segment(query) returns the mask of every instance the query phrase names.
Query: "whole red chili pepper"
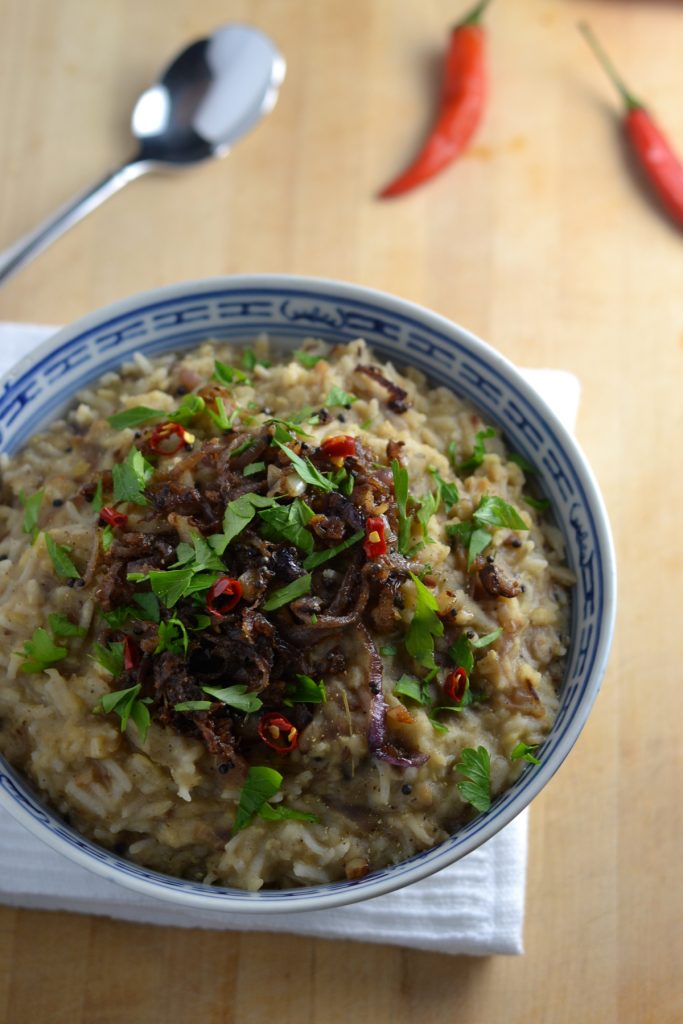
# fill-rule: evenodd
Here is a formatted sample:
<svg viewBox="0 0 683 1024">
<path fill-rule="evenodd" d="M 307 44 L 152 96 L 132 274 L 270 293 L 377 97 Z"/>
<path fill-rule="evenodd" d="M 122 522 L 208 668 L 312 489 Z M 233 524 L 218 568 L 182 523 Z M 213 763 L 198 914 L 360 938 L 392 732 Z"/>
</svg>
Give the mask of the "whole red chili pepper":
<svg viewBox="0 0 683 1024">
<path fill-rule="evenodd" d="M 469 142 L 481 119 L 487 95 L 487 80 L 485 62 L 485 34 L 479 19 L 491 0 L 481 0 L 452 30 L 444 68 L 440 104 L 436 121 L 422 149 L 412 164 L 400 175 L 380 192 L 380 198 L 396 197 L 431 178 L 457 158 Z"/>
<path fill-rule="evenodd" d="M 363 548 L 366 555 L 369 559 L 374 559 L 379 557 L 387 552 L 387 543 L 385 537 L 385 525 L 384 520 L 380 517 L 369 517 L 366 521 L 366 537 L 363 543 Z"/>
<path fill-rule="evenodd" d="M 118 511 L 111 507 L 103 507 L 100 511 L 99 518 L 102 521 L 113 527 L 123 527 L 128 521 L 128 515 Z"/>
<path fill-rule="evenodd" d="M 677 224 L 683 228 L 683 166 L 664 134 L 642 103 L 631 94 L 589 26 L 582 22 L 579 27 L 595 55 L 621 95 L 625 105 L 624 127 L 627 138 L 649 181 L 663 205 Z"/>
<path fill-rule="evenodd" d="M 206 600 L 207 609 L 210 614 L 219 619 L 234 609 L 241 599 L 243 590 L 240 580 L 225 576 L 221 576 L 208 590 Z"/>
<path fill-rule="evenodd" d="M 170 456 L 176 454 L 186 443 L 190 443 L 194 440 L 194 436 L 188 433 L 181 424 L 174 422 L 166 422 L 156 427 L 149 440 L 149 446 L 152 451 L 163 456 Z"/>
<path fill-rule="evenodd" d="M 276 712 L 265 713 L 260 719 L 257 728 L 258 735 L 268 746 L 280 753 L 290 753 L 298 746 L 298 730 L 288 719 Z"/>
<path fill-rule="evenodd" d="M 455 703 L 461 702 L 465 695 L 468 681 L 468 676 L 464 667 L 460 666 L 448 674 L 445 681 L 445 689 L 448 697 Z"/>
<path fill-rule="evenodd" d="M 356 455 L 356 447 L 355 438 L 351 435 L 338 435 L 326 439 L 321 446 L 321 450 L 330 458 L 341 463 L 345 457 Z"/>
</svg>

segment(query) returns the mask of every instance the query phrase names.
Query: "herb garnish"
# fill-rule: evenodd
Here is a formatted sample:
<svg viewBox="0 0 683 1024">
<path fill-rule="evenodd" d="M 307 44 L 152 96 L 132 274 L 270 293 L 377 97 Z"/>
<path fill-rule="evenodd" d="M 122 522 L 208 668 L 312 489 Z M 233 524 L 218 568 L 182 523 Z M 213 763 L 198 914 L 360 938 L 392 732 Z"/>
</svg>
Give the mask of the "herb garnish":
<svg viewBox="0 0 683 1024">
<path fill-rule="evenodd" d="M 251 383 L 249 377 L 240 370 L 216 360 L 214 366 L 213 378 L 223 385 L 230 386 L 235 383 L 248 385 Z"/>
<path fill-rule="evenodd" d="M 456 765 L 456 770 L 467 780 L 456 784 L 463 798 L 480 812 L 485 812 L 490 808 L 491 802 L 490 757 L 488 750 L 480 745 L 476 750 L 472 748 L 464 748 Z"/>
<path fill-rule="evenodd" d="M 255 353 L 252 349 L 248 348 L 243 350 L 242 359 L 242 364 L 245 369 L 252 372 L 256 366 L 259 365 L 265 368 L 272 366 L 270 360 L 257 357 Z"/>
<path fill-rule="evenodd" d="M 293 464 L 299 477 L 306 483 L 319 488 L 328 492 L 335 490 L 334 484 L 328 478 L 321 474 L 317 468 L 312 464 L 308 458 L 303 459 L 275 437 L 274 442 L 287 456 Z"/>
<path fill-rule="evenodd" d="M 254 518 L 259 509 L 270 508 L 278 504 L 275 499 L 262 496 L 255 493 L 249 492 L 228 503 L 224 516 L 223 524 L 224 530 L 224 535 L 213 535 L 218 539 L 211 541 L 211 546 L 221 554 L 230 542 L 244 530 Z"/>
<path fill-rule="evenodd" d="M 113 492 L 114 502 L 128 502 L 139 505 L 146 506 L 150 503 L 144 494 L 144 489 L 154 473 L 154 468 L 145 458 L 140 450 L 133 446 L 129 451 L 124 463 L 115 464 L 112 468 Z"/>
<path fill-rule="evenodd" d="M 524 495 L 523 498 L 524 502 L 532 508 L 539 511 L 544 511 L 550 508 L 551 503 L 547 498 L 539 499 L 529 495 Z"/>
<path fill-rule="evenodd" d="M 509 462 L 512 462 L 516 464 L 528 475 L 536 475 L 537 472 L 534 466 L 522 455 L 516 452 L 513 452 L 508 454 L 507 458 Z"/>
<path fill-rule="evenodd" d="M 202 690 L 220 702 L 235 708 L 246 713 L 252 713 L 259 710 L 262 706 L 262 702 L 258 696 L 253 692 L 248 690 L 246 684 L 237 684 L 223 688 L 218 688 L 203 686 Z"/>
<path fill-rule="evenodd" d="M 119 430 L 127 428 L 132 428 L 141 425 L 154 419 L 166 417 L 169 415 L 162 411 L 143 406 L 138 406 L 120 412 L 108 417 L 107 421 L 112 428 Z"/>
<path fill-rule="evenodd" d="M 399 464 L 398 460 L 394 459 L 391 464 L 394 486 L 394 492 L 399 514 L 398 548 L 401 554 L 408 554 L 410 549 L 411 522 L 407 512 L 408 490 L 408 471 Z"/>
<path fill-rule="evenodd" d="M 470 568 L 477 556 L 487 548 L 492 540 L 490 528 L 505 527 L 526 532 L 529 528 L 514 507 L 497 496 L 491 495 L 483 495 L 471 519 L 460 523 L 448 525 L 445 532 L 456 537 L 468 551 L 468 568 Z"/>
<path fill-rule="evenodd" d="M 483 463 L 486 454 L 485 443 L 486 439 L 494 437 L 496 432 L 492 426 L 477 432 L 473 446 L 473 450 L 471 456 L 466 460 L 454 466 L 457 473 L 463 476 L 469 475 L 479 466 Z"/>
<path fill-rule="evenodd" d="M 102 479 L 99 477 L 91 504 L 92 511 L 98 518 L 104 503 L 103 496 L 103 486 Z"/>
<path fill-rule="evenodd" d="M 425 705 L 430 703 L 431 697 L 428 682 L 406 674 L 403 674 L 395 685 L 393 691 L 394 695 L 406 696 L 420 704 Z"/>
<path fill-rule="evenodd" d="M 314 815 L 286 808 L 280 804 L 274 806 L 268 802 L 279 790 L 284 777 L 274 769 L 263 766 L 249 767 L 246 780 L 241 792 L 237 811 L 232 830 L 233 836 L 250 824 L 257 814 L 267 821 L 290 819 L 314 822 L 318 820 Z"/>
<path fill-rule="evenodd" d="M 60 613 L 49 613 L 48 618 L 49 626 L 54 636 L 71 637 L 77 637 L 81 638 L 85 636 L 88 631 L 84 628 L 79 626 L 69 620 L 68 617 Z"/>
<path fill-rule="evenodd" d="M 129 688 L 103 695 L 94 709 L 94 713 L 115 713 L 120 717 L 121 723 L 120 728 L 121 732 L 125 732 L 129 719 L 133 721 L 138 731 L 141 741 L 145 742 L 151 723 L 150 714 L 146 705 L 152 703 L 150 698 L 137 699 L 142 685 L 137 684 Z"/>
<path fill-rule="evenodd" d="M 437 469 L 430 467 L 429 472 L 433 477 L 438 486 L 439 493 L 447 512 L 459 501 L 459 492 L 455 483 L 449 483 L 443 480 Z"/>
<path fill-rule="evenodd" d="M 58 577 L 64 579 L 81 579 L 80 574 L 69 556 L 71 549 L 67 546 L 57 544 L 49 533 L 44 534 L 46 547 L 53 564 L 53 566 Z"/>
<path fill-rule="evenodd" d="M 301 350 L 296 350 L 293 354 L 296 359 L 301 365 L 307 369 L 310 369 L 317 365 L 318 362 L 325 359 L 325 356 L 311 354 Z"/>
<path fill-rule="evenodd" d="M 186 628 L 183 622 L 178 618 L 174 616 L 168 620 L 159 622 L 158 635 L 158 642 L 153 654 L 159 654 L 165 651 L 177 654 L 187 654 L 189 640 Z"/>
<path fill-rule="evenodd" d="M 524 742 L 520 741 L 515 747 L 509 755 L 511 760 L 522 759 L 534 765 L 538 765 L 542 762 L 531 753 L 539 745 L 537 744 L 529 745 Z"/>
<path fill-rule="evenodd" d="M 275 610 L 310 592 L 312 580 L 311 574 L 307 573 L 292 582 L 283 588 L 274 591 L 263 605 L 263 610 L 268 611 Z"/>
<path fill-rule="evenodd" d="M 325 401 L 325 405 L 330 408 L 339 407 L 349 407 L 358 400 L 356 396 L 335 385 L 331 389 Z"/>
<path fill-rule="evenodd" d="M 232 429 L 237 414 L 237 410 L 233 410 L 228 416 L 222 396 L 217 396 L 214 401 L 216 408 L 216 412 L 207 406 L 206 411 L 212 420 L 220 430 L 227 431 Z"/>
<path fill-rule="evenodd" d="M 366 534 L 362 530 L 353 534 L 342 542 L 334 547 L 315 552 L 311 554 L 305 559 L 303 564 L 305 569 L 309 571 L 328 561 L 349 548 L 363 539 Z"/>
<path fill-rule="evenodd" d="M 287 689 L 284 704 L 291 707 L 295 703 L 325 703 L 327 698 L 323 679 L 316 683 L 312 677 L 301 674 L 296 674 L 297 683 L 289 683 Z"/>
<path fill-rule="evenodd" d="M 296 547 L 307 553 L 313 552 L 314 542 L 313 536 L 306 527 L 315 514 L 302 499 L 296 499 L 287 506 L 277 505 L 259 511 L 258 515 L 265 525 L 261 532 L 266 539 L 291 541 Z"/>
<path fill-rule="evenodd" d="M 246 477 L 258 474 L 266 469 L 266 464 L 262 461 L 257 461 L 259 462 L 254 462 L 248 465 L 243 469 L 242 474 Z"/>
<path fill-rule="evenodd" d="M 24 643 L 22 652 L 26 659 L 21 666 L 21 671 L 28 673 L 34 673 L 41 672 L 60 661 L 68 655 L 67 649 L 54 643 L 47 631 L 40 627 L 35 629 L 30 639 Z"/>
<path fill-rule="evenodd" d="M 34 543 L 39 531 L 38 525 L 40 508 L 44 497 L 44 490 L 39 490 L 27 498 L 22 490 L 19 494 L 19 499 L 24 509 L 24 514 L 22 526 L 23 532 L 31 535 L 31 543 Z"/>
<path fill-rule="evenodd" d="M 123 642 L 112 642 L 106 646 L 99 643 L 93 644 L 93 652 L 95 659 L 103 667 L 115 677 L 122 675 L 124 668 L 124 646 Z"/>
<path fill-rule="evenodd" d="M 436 613 L 439 607 L 435 597 L 412 571 L 410 575 L 416 590 L 416 608 L 405 638 L 405 645 L 408 652 L 418 663 L 430 669 L 435 669 L 434 654 L 434 637 L 442 635 L 444 630 L 443 624 Z"/>
</svg>

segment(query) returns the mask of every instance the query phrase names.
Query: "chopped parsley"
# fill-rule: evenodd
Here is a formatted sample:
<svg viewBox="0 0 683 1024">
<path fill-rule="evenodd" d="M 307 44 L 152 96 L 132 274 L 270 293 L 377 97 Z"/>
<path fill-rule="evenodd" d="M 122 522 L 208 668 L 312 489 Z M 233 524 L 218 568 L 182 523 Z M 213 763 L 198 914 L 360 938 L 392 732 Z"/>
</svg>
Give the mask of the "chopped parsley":
<svg viewBox="0 0 683 1024">
<path fill-rule="evenodd" d="M 180 569 L 160 570 L 150 570 L 149 574 L 139 573 L 128 573 L 127 580 L 134 582 L 149 580 L 154 595 L 168 608 L 174 607 L 181 598 L 210 588 L 216 581 L 218 577 L 216 573 L 196 572 L 192 566 Z"/>
<path fill-rule="evenodd" d="M 154 473 L 154 468 L 145 458 L 140 450 L 133 446 L 130 450 L 124 462 L 112 466 L 113 493 L 114 503 L 127 502 L 145 506 L 149 504 L 148 500 L 144 494 L 144 489 Z"/>
<path fill-rule="evenodd" d="M 410 575 L 416 590 L 416 608 L 405 638 L 405 645 L 408 652 L 418 663 L 429 669 L 435 669 L 434 654 L 434 637 L 443 635 L 443 624 L 436 613 L 438 609 L 438 604 L 435 597 L 412 571 Z"/>
<path fill-rule="evenodd" d="M 44 533 L 46 547 L 53 564 L 53 566 L 58 577 L 64 579 L 81 579 L 80 574 L 69 556 L 71 550 L 68 546 L 60 545 L 52 538 L 50 534 Z"/>
<path fill-rule="evenodd" d="M 174 616 L 168 620 L 159 622 L 158 635 L 158 642 L 153 654 L 159 654 L 165 651 L 169 651 L 176 654 L 187 654 L 189 640 L 186 628 L 182 621 L 178 618 Z"/>
<path fill-rule="evenodd" d="M 257 357 L 255 353 L 252 349 L 248 348 L 243 350 L 242 361 L 242 366 L 248 371 L 253 371 L 257 365 L 266 368 L 271 366 L 270 360 Z"/>
<path fill-rule="evenodd" d="M 502 627 L 498 627 L 497 629 L 481 637 L 473 639 L 469 639 L 470 646 L 475 649 L 481 649 L 486 647 L 495 642 L 502 634 Z"/>
<path fill-rule="evenodd" d="M 42 627 L 35 629 L 30 639 L 24 643 L 23 654 L 26 659 L 21 666 L 21 671 L 28 673 L 36 673 L 41 672 L 65 658 L 68 653 L 67 649 L 54 643 L 48 632 Z"/>
<path fill-rule="evenodd" d="M 394 459 L 391 464 L 394 486 L 394 492 L 399 514 L 398 547 L 401 554 L 409 554 L 410 546 L 411 522 L 407 512 L 408 490 L 408 473 L 406 469 L 400 466 L 398 460 Z"/>
<path fill-rule="evenodd" d="M 263 610 L 269 611 L 275 610 L 310 592 L 312 580 L 311 574 L 307 573 L 292 582 L 286 586 L 272 593 L 263 605 Z"/>
<path fill-rule="evenodd" d="M 222 396 L 217 396 L 215 399 L 216 412 L 207 406 L 206 411 L 219 430 L 227 431 L 232 429 L 237 414 L 237 410 L 233 410 L 228 416 Z"/>
<path fill-rule="evenodd" d="M 290 819 L 314 822 L 318 820 L 314 815 L 286 808 L 280 804 L 274 806 L 268 802 L 279 791 L 284 777 L 274 769 L 263 766 L 249 767 L 246 780 L 241 792 L 237 811 L 232 830 L 232 837 L 250 824 L 256 815 L 266 820 L 273 821 Z"/>
<path fill-rule="evenodd" d="M 118 715 L 121 721 L 120 728 L 121 732 L 125 732 L 129 720 L 134 721 L 142 742 L 145 743 L 151 722 L 149 711 L 147 705 L 151 703 L 151 698 L 137 699 L 142 685 L 137 684 L 129 688 L 103 695 L 94 709 L 95 713 L 102 713 L 107 714 L 114 713 Z"/>
<path fill-rule="evenodd" d="M 360 541 L 364 538 L 365 534 L 362 530 L 356 532 L 339 544 L 334 547 L 322 550 L 308 555 L 303 564 L 305 569 L 309 571 L 330 560 Z"/>
<path fill-rule="evenodd" d="M 406 674 L 403 674 L 395 685 L 393 691 L 394 695 L 405 696 L 421 704 L 425 705 L 430 703 L 431 697 L 428 682 Z"/>
<path fill-rule="evenodd" d="M 468 551 L 468 569 L 472 566 L 477 556 L 487 548 L 492 540 L 490 528 L 505 527 L 516 530 L 528 531 L 528 527 L 515 508 L 504 500 L 494 495 L 483 495 L 471 519 L 460 523 L 448 525 L 445 531 L 450 535 L 456 537 Z"/>
<path fill-rule="evenodd" d="M 491 769 L 489 752 L 485 747 L 479 746 L 476 750 L 472 748 L 464 748 L 456 765 L 456 769 L 465 781 L 457 782 L 457 787 L 463 798 L 480 812 L 486 812 L 491 806 L 491 780 L 490 775 Z"/>
<path fill-rule="evenodd" d="M 551 503 L 547 498 L 539 499 L 529 495 L 524 495 L 523 498 L 524 502 L 532 508 L 539 511 L 544 511 L 550 508 Z"/>
<path fill-rule="evenodd" d="M 108 417 L 107 421 L 111 427 L 118 430 L 137 427 L 154 419 L 163 418 L 169 415 L 162 411 L 143 406 L 137 406 L 132 408 L 125 410 Z"/>
<path fill-rule="evenodd" d="M 259 511 L 258 515 L 265 525 L 261 532 L 266 539 L 273 540 L 288 540 L 305 553 L 312 553 L 314 546 L 313 536 L 306 527 L 314 516 L 313 512 L 304 500 L 296 499 L 289 506 L 276 505 Z"/>
<path fill-rule="evenodd" d="M 295 358 L 301 365 L 307 369 L 310 369 L 326 358 L 324 356 L 311 354 L 301 350 L 296 350 L 293 354 Z"/>
<path fill-rule="evenodd" d="M 296 675 L 297 683 L 288 683 L 284 704 L 290 706 L 296 703 L 325 703 L 327 698 L 323 679 L 316 683 L 312 677 L 301 674 Z"/>
<path fill-rule="evenodd" d="M 477 432 L 475 439 L 471 456 L 467 460 L 453 466 L 458 474 L 464 476 L 470 475 L 474 470 L 482 464 L 486 455 L 485 440 L 494 437 L 496 432 L 492 426 Z"/>
<path fill-rule="evenodd" d="M 203 398 L 197 394 L 190 393 L 183 397 L 178 408 L 168 417 L 170 421 L 179 423 L 183 426 L 187 426 L 194 418 L 205 410 L 206 404 Z"/>
<path fill-rule="evenodd" d="M 133 594 L 133 599 L 139 608 L 128 605 L 106 612 L 100 609 L 100 614 L 112 629 L 120 629 L 129 619 L 138 619 L 158 623 L 160 619 L 160 611 L 158 598 L 152 593 Z"/>
<path fill-rule="evenodd" d="M 105 646 L 99 643 L 94 644 L 93 651 L 95 659 L 98 663 L 115 677 L 122 675 L 124 668 L 124 646 L 123 642 L 112 642 Z"/>
<path fill-rule="evenodd" d="M 538 765 L 542 762 L 531 753 L 538 746 L 537 744 L 529 745 L 524 742 L 520 741 L 515 747 L 510 754 L 510 759 L 513 760 L 522 759 L 534 765 Z"/>
<path fill-rule="evenodd" d="M 326 477 L 312 464 L 308 458 L 303 459 L 275 437 L 273 442 L 283 451 L 293 464 L 299 477 L 306 483 L 310 485 L 321 489 L 328 492 L 335 490 L 334 484 Z"/>
<path fill-rule="evenodd" d="M 439 508 L 440 502 L 440 494 L 437 490 L 436 494 L 428 493 L 421 502 L 417 514 L 417 519 L 420 525 L 422 531 L 424 542 L 428 544 L 434 543 L 428 532 L 429 521 Z"/>
<path fill-rule="evenodd" d="M 22 529 L 24 533 L 31 535 L 31 543 L 34 543 L 39 532 L 38 523 L 40 510 L 45 491 L 39 490 L 29 497 L 26 497 L 23 491 L 20 492 L 19 499 L 24 509 L 24 515 L 22 525 Z"/>
<path fill-rule="evenodd" d="M 250 464 L 245 467 L 242 472 L 244 477 L 255 475 L 265 470 L 266 466 L 265 462 L 261 461 L 257 461 Z"/>
<path fill-rule="evenodd" d="M 252 713 L 259 710 L 262 706 L 262 702 L 258 696 L 247 688 L 246 684 L 237 684 L 223 688 L 218 688 L 203 686 L 201 690 L 222 703 L 228 705 L 246 713 Z"/>
<path fill-rule="evenodd" d="M 517 464 L 527 475 L 536 475 L 537 472 L 533 465 L 522 455 L 516 452 L 508 453 L 508 461 Z"/>
<path fill-rule="evenodd" d="M 102 479 L 99 477 L 96 487 L 91 505 L 92 512 L 99 517 L 99 515 L 104 503 L 103 498 L 103 486 Z"/>
<path fill-rule="evenodd" d="M 255 517 L 259 509 L 270 508 L 278 504 L 275 499 L 262 496 L 255 493 L 249 492 L 228 503 L 224 516 L 223 526 L 225 531 L 223 535 L 214 535 L 219 539 L 212 542 L 212 546 L 221 554 L 230 542 L 244 530 Z"/>
<path fill-rule="evenodd" d="M 342 406 L 341 407 L 349 408 L 353 403 L 357 401 L 357 396 L 347 392 L 341 388 L 335 385 L 331 389 L 325 401 L 325 405 L 331 408 Z"/>
<path fill-rule="evenodd" d="M 456 484 L 445 482 L 435 467 L 428 470 L 433 477 L 438 487 L 439 494 L 448 512 L 459 500 L 459 493 Z"/>
<path fill-rule="evenodd" d="M 235 368 L 216 360 L 214 366 L 213 379 L 224 385 L 229 387 L 234 384 L 243 384 L 248 385 L 251 383 L 249 377 L 239 369 Z"/>
<path fill-rule="evenodd" d="M 60 613 L 50 613 L 48 617 L 49 626 L 54 636 L 69 637 L 77 637 L 81 638 L 85 636 L 88 631 L 84 628 L 79 626 L 69 620 L 68 617 Z"/>
<path fill-rule="evenodd" d="M 385 645 L 379 648 L 379 653 L 384 656 L 392 656 L 397 654 L 397 650 L 396 646 L 392 645 Z"/>
<path fill-rule="evenodd" d="M 102 548 L 105 553 L 110 549 L 114 539 L 114 533 L 111 525 L 107 524 L 102 531 L 101 536 Z"/>
</svg>

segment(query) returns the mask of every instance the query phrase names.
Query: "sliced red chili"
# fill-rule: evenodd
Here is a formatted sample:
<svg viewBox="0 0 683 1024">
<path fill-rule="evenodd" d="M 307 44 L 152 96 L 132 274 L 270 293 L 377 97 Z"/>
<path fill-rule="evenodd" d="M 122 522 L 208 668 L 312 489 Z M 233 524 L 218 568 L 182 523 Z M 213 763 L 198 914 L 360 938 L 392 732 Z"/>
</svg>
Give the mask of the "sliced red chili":
<svg viewBox="0 0 683 1024">
<path fill-rule="evenodd" d="M 128 521 L 128 515 L 118 511 L 111 507 L 103 507 L 100 511 L 99 519 L 112 527 L 124 527 Z"/>
<path fill-rule="evenodd" d="M 123 642 L 123 654 L 124 668 L 127 672 L 133 669 L 139 664 L 140 658 L 140 653 L 138 647 L 129 636 L 125 636 Z"/>
<path fill-rule="evenodd" d="M 356 445 L 355 438 L 350 435 L 338 435 L 325 439 L 321 446 L 321 450 L 329 457 L 335 459 L 342 459 L 356 454 Z"/>
<path fill-rule="evenodd" d="M 262 741 L 270 747 L 280 753 L 289 753 L 298 747 L 298 729 L 286 718 L 277 712 L 270 712 L 265 714 L 260 718 L 257 728 L 258 734 Z"/>
<path fill-rule="evenodd" d="M 366 555 L 369 559 L 374 559 L 379 557 L 387 552 L 387 543 L 385 537 L 385 525 L 384 520 L 380 517 L 369 517 L 366 521 L 366 537 L 363 543 L 363 548 Z"/>
<path fill-rule="evenodd" d="M 467 690 L 468 676 L 464 667 L 458 667 L 446 676 L 445 687 L 446 693 L 449 699 L 455 703 L 460 703 L 463 699 Z"/>
<path fill-rule="evenodd" d="M 243 591 L 239 580 L 226 576 L 221 576 L 207 592 L 206 602 L 209 613 L 219 619 L 234 609 L 241 599 Z"/>
<path fill-rule="evenodd" d="M 195 437 L 188 433 L 181 424 L 173 422 L 166 422 L 155 428 L 148 442 L 151 450 L 157 454 L 164 456 L 171 456 L 178 453 L 184 445 L 193 441 Z"/>
</svg>

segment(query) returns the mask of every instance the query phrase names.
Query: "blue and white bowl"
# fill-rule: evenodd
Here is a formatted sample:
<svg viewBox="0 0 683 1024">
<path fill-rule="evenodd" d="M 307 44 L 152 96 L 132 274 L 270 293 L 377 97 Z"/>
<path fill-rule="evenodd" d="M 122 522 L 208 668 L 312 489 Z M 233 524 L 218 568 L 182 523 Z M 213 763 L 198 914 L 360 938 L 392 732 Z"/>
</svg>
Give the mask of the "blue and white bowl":
<svg viewBox="0 0 683 1024">
<path fill-rule="evenodd" d="M 337 343 L 364 337 L 378 352 L 399 364 L 410 364 L 476 405 L 486 419 L 496 422 L 512 446 L 538 468 L 566 542 L 569 563 L 577 575 L 572 612 L 570 651 L 557 719 L 541 751 L 540 766 L 528 766 L 515 783 L 494 802 L 489 812 L 475 818 L 441 845 L 363 879 L 293 890 L 250 892 L 210 886 L 161 875 L 117 857 L 74 832 L 38 798 L 24 778 L 0 759 L 0 803 L 19 821 L 57 851 L 94 872 L 127 887 L 174 904 L 214 910 L 264 912 L 318 909 L 375 897 L 438 871 L 481 845 L 517 815 L 543 788 L 575 744 L 599 689 L 611 642 L 615 613 L 615 564 L 610 530 L 603 502 L 585 457 L 556 416 L 506 359 L 464 329 L 433 313 L 398 298 L 350 284 L 281 275 L 256 275 L 210 279 L 167 287 L 122 300 L 63 329 L 29 355 L 0 381 L 0 451 L 14 452 L 61 411 L 78 390 L 137 351 L 150 355 L 191 345 L 207 338 L 246 340 L 263 331 L 294 344 L 310 334 Z"/>
</svg>

